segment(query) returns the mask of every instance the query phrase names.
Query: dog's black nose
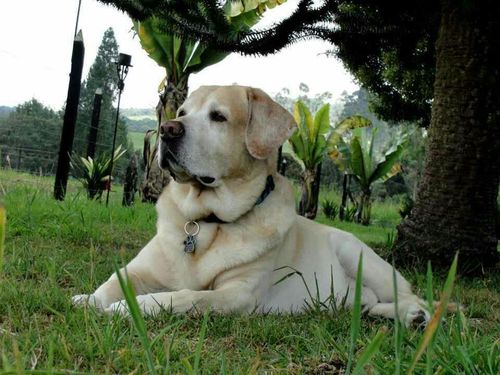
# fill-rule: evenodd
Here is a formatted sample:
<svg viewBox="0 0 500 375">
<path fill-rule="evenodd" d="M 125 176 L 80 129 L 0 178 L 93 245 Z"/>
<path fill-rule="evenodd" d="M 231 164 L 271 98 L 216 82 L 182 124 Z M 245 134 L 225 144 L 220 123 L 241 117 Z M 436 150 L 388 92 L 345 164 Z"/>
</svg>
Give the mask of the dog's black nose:
<svg viewBox="0 0 500 375">
<path fill-rule="evenodd" d="M 166 121 L 160 125 L 160 135 L 163 140 L 171 140 L 182 137 L 183 136 L 185 131 L 182 122 L 178 121 Z"/>
</svg>

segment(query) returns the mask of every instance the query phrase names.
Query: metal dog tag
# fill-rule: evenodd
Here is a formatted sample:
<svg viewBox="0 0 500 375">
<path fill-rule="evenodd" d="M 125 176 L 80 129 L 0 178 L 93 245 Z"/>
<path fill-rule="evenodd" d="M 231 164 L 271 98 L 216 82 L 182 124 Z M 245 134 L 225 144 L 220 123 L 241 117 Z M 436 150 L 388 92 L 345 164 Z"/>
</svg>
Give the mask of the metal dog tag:
<svg viewBox="0 0 500 375">
<path fill-rule="evenodd" d="M 184 242 L 183 242 L 185 246 L 184 248 L 184 252 L 188 253 L 192 253 L 195 251 L 196 247 L 196 237 L 190 234 L 189 233 Z"/>
<path fill-rule="evenodd" d="M 200 228 L 199 224 L 195 221 L 187 221 L 184 226 L 184 230 L 187 236 L 184 242 L 183 241 L 184 247 L 184 252 L 187 253 L 193 253 L 196 249 L 196 237 L 199 232 Z"/>
</svg>

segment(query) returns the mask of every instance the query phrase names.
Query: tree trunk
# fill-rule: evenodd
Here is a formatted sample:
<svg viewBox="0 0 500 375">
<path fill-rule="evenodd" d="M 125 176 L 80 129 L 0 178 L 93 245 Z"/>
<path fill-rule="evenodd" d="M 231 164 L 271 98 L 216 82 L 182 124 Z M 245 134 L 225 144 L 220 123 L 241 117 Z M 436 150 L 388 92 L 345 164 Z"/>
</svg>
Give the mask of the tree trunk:
<svg viewBox="0 0 500 375">
<path fill-rule="evenodd" d="M 125 206 L 129 206 L 133 205 L 134 201 L 135 192 L 137 191 L 137 182 L 138 178 L 137 165 L 137 158 L 135 152 L 131 158 L 128 166 L 127 167 L 124 182 L 123 194 L 122 205 Z"/>
<path fill-rule="evenodd" d="M 500 258 L 497 250 L 496 213 L 500 166 L 500 94 L 500 22 L 500 10 L 496 2 L 459 2 L 444 0 L 442 6 L 442 16 L 436 48 L 437 59 L 431 122 L 428 137 L 428 153 L 414 208 L 409 216 L 398 228 L 395 257 L 398 262 L 424 264 L 430 259 L 435 269 L 448 269 L 453 257 L 458 250 L 461 273 L 477 273 L 488 267 L 494 267 Z M 477 9 L 480 3 L 483 9 Z"/>
<path fill-rule="evenodd" d="M 343 178 L 342 189 L 342 193 L 341 204 L 339 210 L 339 218 L 342 222 L 343 221 L 345 217 L 345 213 L 347 206 L 347 192 L 348 174 L 344 172 Z"/>
<path fill-rule="evenodd" d="M 371 218 L 371 207 L 372 203 L 371 198 L 371 191 L 369 188 L 363 190 L 361 194 L 360 203 L 357 210 L 356 215 L 356 222 L 357 222 L 363 225 L 369 225 Z"/>
<path fill-rule="evenodd" d="M 152 157 L 148 160 L 144 160 L 145 164 L 145 170 L 144 179 L 141 185 L 141 191 L 142 201 L 155 203 L 163 190 L 170 180 L 169 173 L 163 170 L 159 167 L 156 153 L 158 144 L 158 136 L 150 153 Z M 161 122 L 170 119 L 175 118 L 177 110 L 187 97 L 188 89 L 188 76 L 180 78 L 179 82 L 168 81 L 163 94 L 164 98 L 160 101 L 159 106 L 163 107 L 162 115 L 158 113 L 158 130 Z"/>
<path fill-rule="evenodd" d="M 299 203 L 299 215 L 303 216 L 312 220 L 316 217 L 317 213 L 318 205 L 320 183 L 321 169 L 321 163 L 319 163 L 315 170 L 311 170 L 307 169 L 304 171 L 301 191 L 301 199 Z"/>
</svg>

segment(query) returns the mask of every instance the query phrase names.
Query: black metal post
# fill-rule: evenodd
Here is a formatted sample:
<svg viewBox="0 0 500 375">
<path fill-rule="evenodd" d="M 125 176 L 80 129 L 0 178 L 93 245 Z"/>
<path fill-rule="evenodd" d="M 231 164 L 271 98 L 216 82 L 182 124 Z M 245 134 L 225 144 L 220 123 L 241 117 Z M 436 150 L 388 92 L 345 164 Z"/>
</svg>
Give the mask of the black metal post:
<svg viewBox="0 0 500 375">
<path fill-rule="evenodd" d="M 116 144 L 116 138 L 119 115 L 119 111 L 122 91 L 123 89 L 122 87 L 119 91 L 117 107 L 115 121 L 113 140 L 112 146 L 111 157 L 110 165 L 109 170 L 109 177 L 107 189 L 106 204 L 106 206 L 108 206 L 109 200 L 109 196 L 111 188 L 112 170 L 113 172 L 114 162 L 114 156 Z"/>
<path fill-rule="evenodd" d="M 95 93 L 93 105 L 93 110 L 91 122 L 91 126 L 89 132 L 88 138 L 87 157 L 94 158 L 98 131 L 99 123 L 100 113 L 102 98 L 102 89 L 98 88 Z"/>
<path fill-rule="evenodd" d="M 70 77 L 61 137 L 56 175 L 54 189 L 54 197 L 58 200 L 64 200 L 66 192 L 70 163 L 70 155 L 72 150 L 75 126 L 76 122 L 80 95 L 81 80 L 83 67 L 84 55 L 85 50 L 83 40 L 82 31 L 80 30 L 74 40 L 73 47 L 71 68 Z"/>
<path fill-rule="evenodd" d="M 109 201 L 109 196 L 111 188 L 112 177 L 112 173 L 114 165 L 114 156 L 116 144 L 117 127 L 118 125 L 120 104 L 121 100 L 121 95 L 124 88 L 124 81 L 128 73 L 128 69 L 132 66 L 131 64 L 131 56 L 126 54 L 120 53 L 116 62 L 117 66 L 118 82 L 117 86 L 119 91 L 115 122 L 110 164 L 109 171 L 109 177 L 107 189 L 106 204 L 107 208 Z"/>
</svg>

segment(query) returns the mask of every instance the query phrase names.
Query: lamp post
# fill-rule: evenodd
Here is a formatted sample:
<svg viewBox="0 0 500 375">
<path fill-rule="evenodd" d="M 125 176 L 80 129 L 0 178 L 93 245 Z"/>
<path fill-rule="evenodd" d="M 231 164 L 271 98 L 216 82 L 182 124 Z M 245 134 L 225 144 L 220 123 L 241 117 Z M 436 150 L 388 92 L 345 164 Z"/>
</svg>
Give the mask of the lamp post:
<svg viewBox="0 0 500 375">
<path fill-rule="evenodd" d="M 127 54 L 119 53 L 118 59 L 115 63 L 117 67 L 118 83 L 118 90 L 119 90 L 115 121 L 113 140 L 109 173 L 108 187 L 107 191 L 106 202 L 106 206 L 108 206 L 109 199 L 109 195 L 111 188 L 111 182 L 112 172 L 114 164 L 114 156 L 116 144 L 117 126 L 118 126 L 120 103 L 121 99 L 121 95 L 124 88 L 124 81 L 128 73 L 129 68 L 132 67 L 131 62 L 131 56 Z"/>
</svg>

